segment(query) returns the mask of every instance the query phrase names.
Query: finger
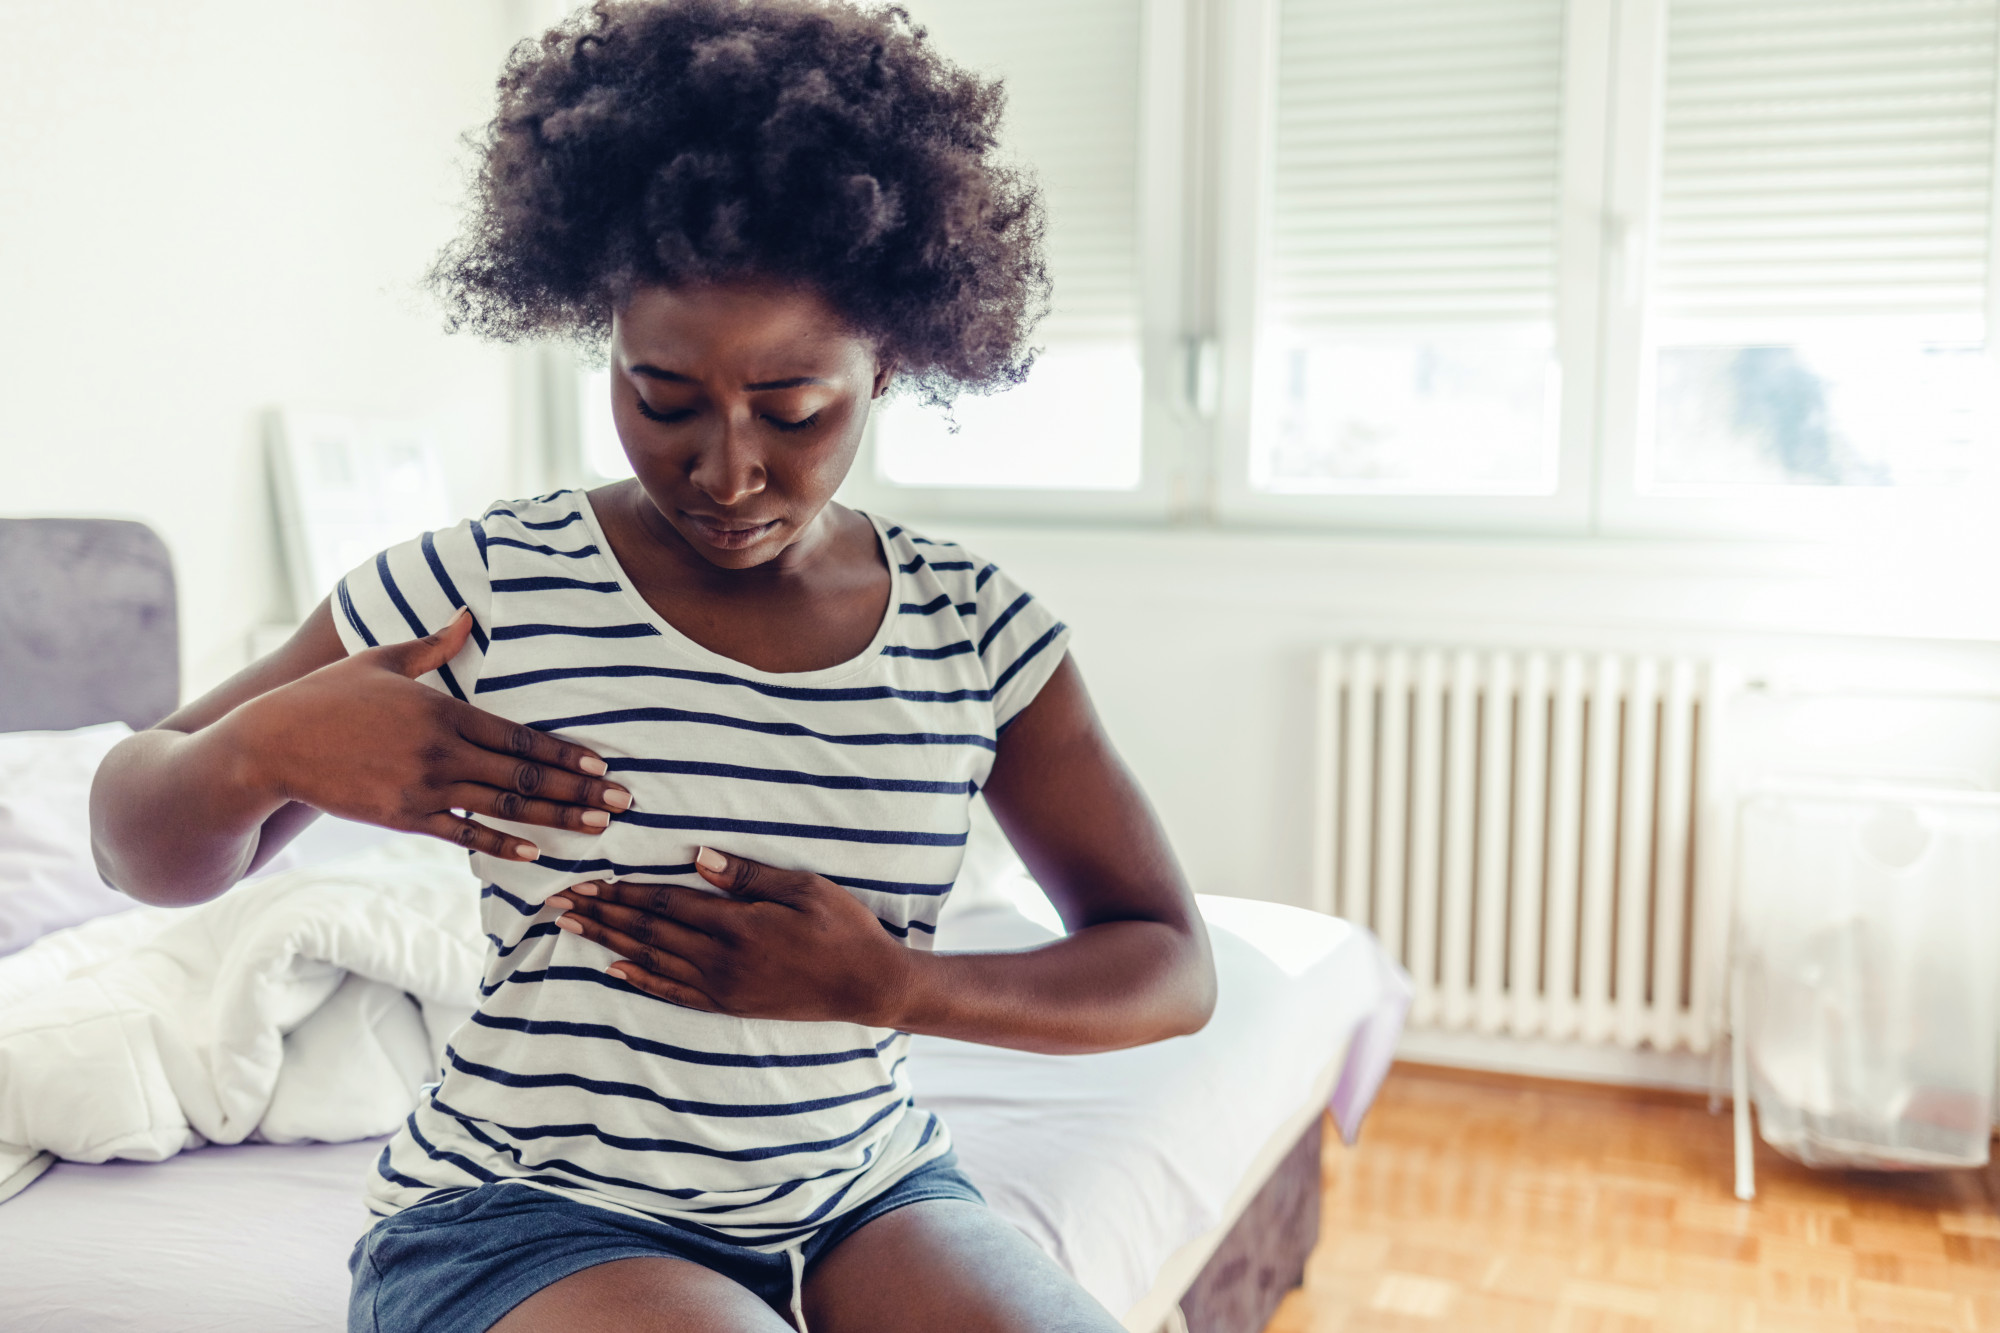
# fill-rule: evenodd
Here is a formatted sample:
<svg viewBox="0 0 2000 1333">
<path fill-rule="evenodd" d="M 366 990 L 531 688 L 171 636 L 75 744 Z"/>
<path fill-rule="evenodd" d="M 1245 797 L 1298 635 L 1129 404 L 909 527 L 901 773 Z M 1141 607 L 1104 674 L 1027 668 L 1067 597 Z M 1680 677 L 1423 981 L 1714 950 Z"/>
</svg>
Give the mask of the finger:
<svg viewBox="0 0 2000 1333">
<path fill-rule="evenodd" d="M 608 768 L 602 758 L 589 750 L 467 704 L 455 704 L 454 711 L 456 729 L 461 737 L 482 748 L 522 760 L 529 760 L 596 777 L 602 777 Z"/>
<path fill-rule="evenodd" d="M 620 963 L 606 969 L 609 976 L 655 998 L 682 1007 L 715 1013 L 724 1012 L 721 1006 L 698 988 L 649 973 L 629 963 Z"/>
<path fill-rule="evenodd" d="M 621 812 L 633 805 L 629 790 L 614 783 L 584 775 L 547 763 L 504 755 L 470 743 L 449 756 L 447 772 L 453 779 L 511 791 L 525 797 Z"/>
<path fill-rule="evenodd" d="M 706 881 L 742 899 L 780 901 L 790 898 L 807 876 L 795 871 L 781 870 L 739 857 L 725 855 L 712 848 L 705 847 L 697 849 L 695 867 Z"/>
<path fill-rule="evenodd" d="M 556 923 L 559 928 L 597 943 L 657 976 L 691 986 L 699 985 L 703 975 L 693 963 L 670 950 L 659 948 L 591 919 L 572 912 L 559 916 Z"/>
<path fill-rule="evenodd" d="M 417 830 L 453 843 L 466 849 L 510 860 L 533 861 L 541 855 L 535 844 L 467 819 L 443 811 L 420 820 Z"/>
<path fill-rule="evenodd" d="M 487 815 L 511 822 L 533 824 L 589 834 L 603 833 L 612 818 L 607 811 L 521 796 L 518 792 L 467 782 L 459 782 L 443 787 L 441 795 L 451 808 Z"/>
<path fill-rule="evenodd" d="M 713 937 L 676 921 L 598 898 L 577 895 L 572 898 L 571 910 L 632 938 L 687 959 L 699 968 L 713 953 L 717 943 Z"/>
<path fill-rule="evenodd" d="M 597 884 L 586 883 L 569 886 L 565 891 L 634 909 L 709 935 L 719 936 L 727 933 L 742 909 L 728 900 L 682 886 L 611 881 Z"/>
<path fill-rule="evenodd" d="M 468 608 L 461 608 L 449 623 L 432 634 L 406 642 L 387 646 L 378 650 L 391 668 L 411 679 L 415 679 L 450 662 L 463 647 L 473 625 L 473 617 Z"/>
</svg>

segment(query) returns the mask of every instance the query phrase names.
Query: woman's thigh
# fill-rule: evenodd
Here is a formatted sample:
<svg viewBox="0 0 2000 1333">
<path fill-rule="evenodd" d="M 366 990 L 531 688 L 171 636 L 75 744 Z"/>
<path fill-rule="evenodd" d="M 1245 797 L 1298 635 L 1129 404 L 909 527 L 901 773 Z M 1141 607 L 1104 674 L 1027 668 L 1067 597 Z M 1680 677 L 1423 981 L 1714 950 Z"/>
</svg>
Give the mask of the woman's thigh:
<svg viewBox="0 0 2000 1333">
<path fill-rule="evenodd" d="M 1123 1333 L 1121 1324 L 1024 1235 L 982 1205 L 956 1200 L 928 1200 L 898 1208 L 866 1223 L 819 1258 L 804 1280 L 804 1306 L 810 1333 L 1018 1333 Z"/>
<path fill-rule="evenodd" d="M 690 1261 L 667 1257 L 636 1257 L 610 1261 L 573 1273 L 537 1292 L 519 1304 L 492 1327 L 491 1333 L 595 1333 L 606 1328 L 628 1333 L 787 1333 L 791 1325 L 755 1294 L 733 1280 Z"/>
</svg>

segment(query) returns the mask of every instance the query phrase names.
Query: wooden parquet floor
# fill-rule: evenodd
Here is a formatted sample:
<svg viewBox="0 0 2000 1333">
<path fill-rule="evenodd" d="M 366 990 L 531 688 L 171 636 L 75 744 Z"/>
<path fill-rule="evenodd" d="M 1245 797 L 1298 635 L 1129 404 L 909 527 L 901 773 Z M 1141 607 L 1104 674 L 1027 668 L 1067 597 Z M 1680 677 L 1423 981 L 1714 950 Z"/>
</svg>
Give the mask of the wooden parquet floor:
<svg viewBox="0 0 2000 1333">
<path fill-rule="evenodd" d="M 1759 1146 L 1757 1200 L 1744 1205 L 1732 1197 L 1730 1121 L 1708 1113 L 1704 1099 L 1398 1065 L 1353 1150 L 1329 1131 L 1323 1170 L 1323 1230 L 1302 1288 L 1288 1295 L 1266 1333 L 1372 1333 L 1377 1330 L 1591 1333 L 1773 1332 L 1882 1333 L 2000 1330 L 2000 1169 L 1902 1175 L 1810 1172 Z"/>
</svg>

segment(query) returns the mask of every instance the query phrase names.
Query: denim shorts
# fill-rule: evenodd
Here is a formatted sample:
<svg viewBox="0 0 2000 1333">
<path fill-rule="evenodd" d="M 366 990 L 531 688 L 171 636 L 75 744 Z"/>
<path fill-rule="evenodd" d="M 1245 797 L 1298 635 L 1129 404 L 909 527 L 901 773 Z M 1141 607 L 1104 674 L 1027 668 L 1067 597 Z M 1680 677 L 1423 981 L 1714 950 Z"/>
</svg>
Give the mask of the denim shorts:
<svg viewBox="0 0 2000 1333">
<path fill-rule="evenodd" d="M 797 1311 L 798 1282 L 814 1261 L 867 1222 L 908 1204 L 948 1198 L 984 1204 L 984 1198 L 958 1168 L 955 1154 L 949 1152 L 909 1174 L 887 1190 L 825 1224 L 792 1253 L 761 1253 L 663 1219 L 643 1218 L 576 1201 L 532 1186 L 503 1182 L 440 1195 L 381 1220 L 357 1243 L 348 1262 L 353 1279 L 348 1316 L 348 1333 L 482 1333 L 532 1294 L 576 1272 L 603 1263 L 631 1257 L 673 1257 L 693 1262 L 736 1281 L 779 1311 Z"/>
</svg>

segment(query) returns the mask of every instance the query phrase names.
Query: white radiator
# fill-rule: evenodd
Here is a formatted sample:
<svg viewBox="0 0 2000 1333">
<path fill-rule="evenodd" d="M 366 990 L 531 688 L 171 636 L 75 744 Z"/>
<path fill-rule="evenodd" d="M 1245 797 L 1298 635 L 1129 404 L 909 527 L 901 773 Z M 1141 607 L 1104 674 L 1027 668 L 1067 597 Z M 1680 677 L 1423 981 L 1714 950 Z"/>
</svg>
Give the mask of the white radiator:
<svg viewBox="0 0 2000 1333">
<path fill-rule="evenodd" d="M 1605 652 L 1464 650 L 1351 645 L 1324 652 L 1321 669 L 1316 807 L 1318 907 L 1372 927 L 1416 979 L 1412 1023 L 1436 1028 L 1704 1052 L 1717 1035 L 1727 929 L 1707 794 L 1714 788 L 1715 672 L 1698 660 Z"/>
</svg>

